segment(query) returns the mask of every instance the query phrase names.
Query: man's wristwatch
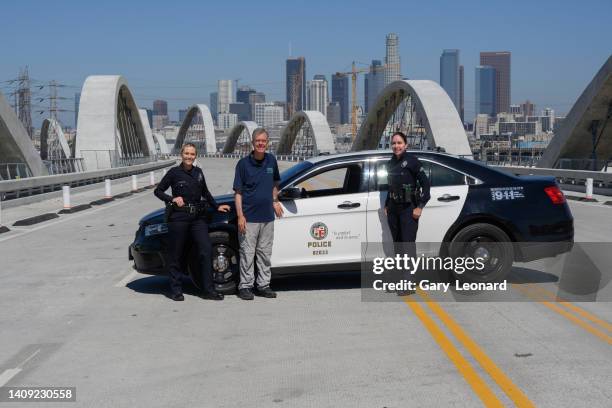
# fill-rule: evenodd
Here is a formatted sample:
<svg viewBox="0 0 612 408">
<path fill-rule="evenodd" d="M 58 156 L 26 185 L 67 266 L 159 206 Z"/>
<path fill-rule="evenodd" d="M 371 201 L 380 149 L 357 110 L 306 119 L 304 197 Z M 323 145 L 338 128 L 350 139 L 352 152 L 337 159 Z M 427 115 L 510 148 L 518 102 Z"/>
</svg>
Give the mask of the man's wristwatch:
<svg viewBox="0 0 612 408">
<path fill-rule="evenodd" d="M 279 202 L 278 198 L 274 199 L 273 198 L 273 203 L 279 203 Z"/>
</svg>

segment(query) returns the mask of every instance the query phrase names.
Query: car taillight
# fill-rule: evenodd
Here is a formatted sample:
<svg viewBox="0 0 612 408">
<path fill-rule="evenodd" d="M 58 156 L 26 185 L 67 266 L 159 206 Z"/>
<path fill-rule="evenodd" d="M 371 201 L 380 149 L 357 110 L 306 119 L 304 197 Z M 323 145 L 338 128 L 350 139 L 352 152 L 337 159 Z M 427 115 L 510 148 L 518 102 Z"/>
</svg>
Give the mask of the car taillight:
<svg viewBox="0 0 612 408">
<path fill-rule="evenodd" d="M 565 196 L 558 186 L 551 186 L 544 188 L 545 193 L 546 193 L 554 205 L 555 204 L 562 204 L 566 202 Z"/>
</svg>

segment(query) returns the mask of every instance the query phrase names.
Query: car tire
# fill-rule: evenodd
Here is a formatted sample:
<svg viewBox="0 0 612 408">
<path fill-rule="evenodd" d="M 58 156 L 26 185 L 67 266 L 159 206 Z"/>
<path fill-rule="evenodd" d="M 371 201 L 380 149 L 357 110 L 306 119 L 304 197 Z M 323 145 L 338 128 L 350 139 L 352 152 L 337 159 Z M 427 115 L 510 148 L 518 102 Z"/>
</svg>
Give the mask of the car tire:
<svg viewBox="0 0 612 408">
<path fill-rule="evenodd" d="M 461 282 L 477 283 L 484 282 L 501 282 L 510 272 L 514 259 L 514 251 L 513 244 L 507 234 L 501 229 L 494 225 L 486 223 L 476 223 L 462 228 L 453 238 L 448 246 L 448 255 L 453 258 L 460 257 L 485 258 L 484 265 L 486 266 L 480 271 L 476 270 L 466 271 L 462 273 L 453 272 L 454 277 Z"/>
<path fill-rule="evenodd" d="M 227 295 L 236 293 L 237 284 L 239 280 L 238 244 L 231 239 L 230 233 L 223 231 L 214 231 L 209 233 L 209 237 L 212 249 L 212 266 L 213 278 L 215 289 L 219 292 Z M 197 274 L 191 273 L 197 268 L 189 267 L 189 274 L 194 284 L 197 288 L 201 288 L 201 277 Z"/>
</svg>

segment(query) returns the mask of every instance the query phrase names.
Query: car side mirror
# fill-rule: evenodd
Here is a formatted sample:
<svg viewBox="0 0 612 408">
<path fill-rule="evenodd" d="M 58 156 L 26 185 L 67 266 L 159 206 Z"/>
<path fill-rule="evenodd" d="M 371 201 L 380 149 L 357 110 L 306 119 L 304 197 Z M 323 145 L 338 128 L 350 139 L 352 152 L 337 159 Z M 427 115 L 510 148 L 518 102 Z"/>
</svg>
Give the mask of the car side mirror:
<svg viewBox="0 0 612 408">
<path fill-rule="evenodd" d="M 286 201 L 298 199 L 302 197 L 301 189 L 297 187 L 287 187 L 279 192 L 278 197 L 278 199 L 282 201 Z"/>
</svg>

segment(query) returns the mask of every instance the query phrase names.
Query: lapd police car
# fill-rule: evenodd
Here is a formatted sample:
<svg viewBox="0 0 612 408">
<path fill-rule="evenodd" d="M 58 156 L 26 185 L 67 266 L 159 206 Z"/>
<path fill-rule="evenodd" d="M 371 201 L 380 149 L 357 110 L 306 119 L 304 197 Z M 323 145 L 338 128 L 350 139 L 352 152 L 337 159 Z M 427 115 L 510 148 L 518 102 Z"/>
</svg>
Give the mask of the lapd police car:
<svg viewBox="0 0 612 408">
<path fill-rule="evenodd" d="M 553 256 L 570 250 L 573 242 L 573 218 L 564 197 L 553 177 L 515 176 L 491 168 L 477 162 L 442 153 L 426 151 L 411 151 L 419 158 L 431 184 L 431 198 L 420 217 L 417 242 L 438 243 L 437 251 L 461 255 L 476 255 L 486 258 L 487 268 L 458 276 L 461 280 L 481 282 L 498 281 L 506 276 L 514 261 L 528 261 Z M 279 199 L 284 209 L 284 216 L 276 220 L 271 272 L 276 275 L 309 272 L 359 270 L 364 252 L 370 255 L 391 238 L 384 210 L 387 186 L 386 163 L 391 156 L 390 152 L 376 150 L 315 157 L 297 164 L 281 174 Z M 238 277 L 238 239 L 233 194 L 215 197 L 219 204 L 228 204 L 233 208 L 229 213 L 210 212 L 209 228 L 213 251 L 214 278 L 218 290 L 227 293 L 234 291 Z M 141 218 L 134 242 L 129 247 L 129 255 L 138 271 L 147 274 L 164 274 L 164 238 L 168 230 L 164 222 L 164 210 L 160 209 Z M 193 249 L 186 245 L 184 270 L 198 283 Z"/>
</svg>

